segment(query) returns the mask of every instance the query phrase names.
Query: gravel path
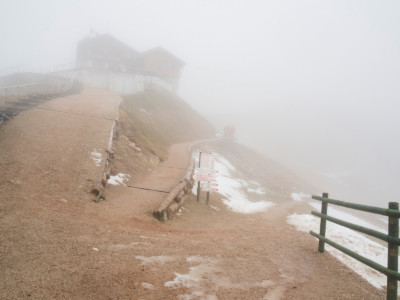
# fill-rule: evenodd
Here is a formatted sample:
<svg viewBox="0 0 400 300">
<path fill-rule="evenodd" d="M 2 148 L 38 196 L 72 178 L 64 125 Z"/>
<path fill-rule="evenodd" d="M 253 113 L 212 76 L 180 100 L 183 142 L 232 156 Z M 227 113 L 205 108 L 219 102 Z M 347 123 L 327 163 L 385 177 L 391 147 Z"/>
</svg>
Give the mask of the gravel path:
<svg viewBox="0 0 400 300">
<path fill-rule="evenodd" d="M 102 90 L 86 89 L 82 94 L 53 100 L 40 109 L 28 110 L 0 128 L 0 256 L 0 299 L 275 299 L 383 299 L 384 295 L 328 254 L 316 253 L 317 243 L 311 236 L 296 231 L 286 223 L 286 215 L 297 209 L 297 203 L 287 201 L 278 204 L 267 212 L 253 215 L 236 214 L 226 209 L 218 197 L 212 196 L 211 203 L 218 211 L 195 201 L 194 196 L 186 202 L 184 212 L 174 220 L 162 225 L 150 215 L 164 193 L 111 185 L 107 191 L 107 200 L 96 204 L 89 192 L 99 170 L 92 158 L 92 152 L 102 153 L 107 145 L 119 97 Z M 128 184 L 167 191 L 183 176 L 190 159 L 188 149 L 190 142 L 171 146 L 169 159 Z"/>
</svg>

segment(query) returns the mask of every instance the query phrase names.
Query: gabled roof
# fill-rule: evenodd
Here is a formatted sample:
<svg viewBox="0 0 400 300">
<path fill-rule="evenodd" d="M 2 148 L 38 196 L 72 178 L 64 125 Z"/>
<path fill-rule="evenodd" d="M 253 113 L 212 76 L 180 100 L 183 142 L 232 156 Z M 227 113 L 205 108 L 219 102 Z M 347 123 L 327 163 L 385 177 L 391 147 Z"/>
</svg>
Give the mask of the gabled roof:
<svg viewBox="0 0 400 300">
<path fill-rule="evenodd" d="M 109 34 L 98 34 L 91 32 L 86 38 L 82 39 L 79 43 L 80 45 L 84 46 L 92 44 L 96 47 L 105 47 L 103 46 L 111 47 L 115 47 L 125 52 L 129 52 L 133 54 L 132 63 L 140 62 L 142 60 L 147 56 L 156 53 L 162 53 L 180 67 L 183 67 L 186 63 L 162 47 L 156 47 L 143 52 L 139 52 L 135 50 L 126 44 Z"/>
<path fill-rule="evenodd" d="M 92 35 L 92 34 L 80 41 L 80 43 L 84 43 L 99 42 L 110 45 L 116 45 L 120 48 L 133 53 L 133 54 L 137 55 L 140 53 L 135 50 L 126 44 L 117 39 L 111 35 L 110 34 Z"/>
<path fill-rule="evenodd" d="M 156 47 L 151 49 L 150 49 L 139 54 L 139 60 L 141 56 L 142 57 L 146 56 L 150 54 L 157 53 L 162 53 L 166 55 L 171 59 L 181 66 L 181 67 L 185 65 L 185 62 L 180 59 L 162 47 Z"/>
</svg>

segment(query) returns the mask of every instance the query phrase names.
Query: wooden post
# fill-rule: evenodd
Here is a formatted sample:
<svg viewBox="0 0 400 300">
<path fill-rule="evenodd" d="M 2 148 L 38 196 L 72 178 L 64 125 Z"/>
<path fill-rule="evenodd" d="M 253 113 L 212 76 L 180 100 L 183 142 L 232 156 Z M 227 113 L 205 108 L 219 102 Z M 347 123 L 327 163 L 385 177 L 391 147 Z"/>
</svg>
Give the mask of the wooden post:
<svg viewBox="0 0 400 300">
<path fill-rule="evenodd" d="M 398 271 L 398 256 L 399 252 L 398 249 L 398 245 L 394 244 L 395 243 L 388 242 L 388 269 L 392 270 L 396 272 Z M 386 300 L 397 300 L 397 288 L 398 286 L 397 279 L 392 276 L 388 275 L 387 278 L 387 295 Z M 388 231 L 388 235 L 393 238 L 398 239 L 399 235 L 399 221 L 398 217 L 389 217 Z M 395 202 L 389 202 L 389 209 L 395 210 L 399 210 L 399 203 Z"/>
<path fill-rule="evenodd" d="M 324 237 L 325 237 L 326 231 L 326 219 L 321 219 L 320 224 L 320 235 Z M 327 215 L 328 202 L 323 201 L 321 205 L 321 214 Z M 324 253 L 324 250 L 325 242 L 321 240 L 319 240 L 319 243 L 318 250 L 320 253 Z M 329 197 L 328 193 L 323 193 L 322 197 L 324 198 L 328 198 Z"/>
<path fill-rule="evenodd" d="M 198 181 L 197 194 L 197 202 L 201 201 L 200 200 L 200 191 L 201 193 L 200 188 L 200 181 Z M 199 152 L 199 170 L 201 166 L 201 153 L 203 152 Z"/>
<path fill-rule="evenodd" d="M 207 191 L 207 195 L 206 202 L 207 206 L 209 203 L 209 199 L 210 193 L 211 192 Z"/>
</svg>

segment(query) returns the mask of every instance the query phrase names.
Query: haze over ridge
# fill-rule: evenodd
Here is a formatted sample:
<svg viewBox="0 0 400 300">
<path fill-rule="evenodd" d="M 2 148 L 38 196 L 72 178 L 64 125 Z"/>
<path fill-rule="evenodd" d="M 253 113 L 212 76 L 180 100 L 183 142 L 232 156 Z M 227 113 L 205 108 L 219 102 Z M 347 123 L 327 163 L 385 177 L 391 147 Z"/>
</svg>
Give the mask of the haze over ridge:
<svg viewBox="0 0 400 300">
<path fill-rule="evenodd" d="M 186 62 L 180 86 L 180 93 L 190 104 L 220 127 L 230 123 L 236 125 L 238 140 L 291 167 L 318 185 L 317 176 L 329 180 L 322 186 L 336 198 L 385 206 L 388 201 L 397 201 L 396 184 L 400 178 L 399 141 L 400 122 L 397 116 L 399 110 L 400 80 L 400 4 L 395 1 L 323 1 L 137 1 L 3 1 L 0 6 L 5 15 L 0 21 L 0 31 L 3 38 L 0 59 L 0 73 L 27 69 L 33 71 L 50 71 L 74 62 L 76 43 L 92 29 L 100 33 L 109 33 L 140 51 L 160 45 L 168 49 Z"/>
</svg>

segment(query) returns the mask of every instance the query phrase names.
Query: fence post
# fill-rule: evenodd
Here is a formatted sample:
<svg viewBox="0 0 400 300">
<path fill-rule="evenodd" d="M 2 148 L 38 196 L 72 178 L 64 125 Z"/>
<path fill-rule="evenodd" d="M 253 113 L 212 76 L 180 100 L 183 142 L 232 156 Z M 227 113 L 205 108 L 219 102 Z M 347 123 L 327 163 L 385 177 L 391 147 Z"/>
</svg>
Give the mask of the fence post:
<svg viewBox="0 0 400 300">
<path fill-rule="evenodd" d="M 388 269 L 398 272 L 398 245 L 390 242 L 388 244 Z M 393 300 L 397 299 L 397 279 L 389 275 L 387 278 L 387 300 Z M 389 217 L 388 231 L 388 235 L 394 238 L 399 238 L 399 221 L 398 217 L 393 217 Z M 399 210 L 399 203 L 395 202 L 389 202 L 389 209 Z"/>
<path fill-rule="evenodd" d="M 326 219 L 322 219 L 321 217 L 320 226 L 320 235 L 324 237 L 325 237 L 326 231 Z M 321 205 L 321 214 L 327 215 L 328 202 L 323 201 Z M 319 243 L 318 250 L 320 253 L 324 253 L 324 250 L 325 242 L 321 240 L 319 240 Z M 330 197 L 328 193 L 323 193 L 322 197 L 326 198 Z"/>
<path fill-rule="evenodd" d="M 197 194 L 197 202 L 201 201 L 200 200 L 200 195 L 201 191 L 200 186 L 200 181 L 198 181 Z M 201 167 L 201 153 L 203 152 L 200 152 L 199 155 L 199 170 Z"/>
</svg>

